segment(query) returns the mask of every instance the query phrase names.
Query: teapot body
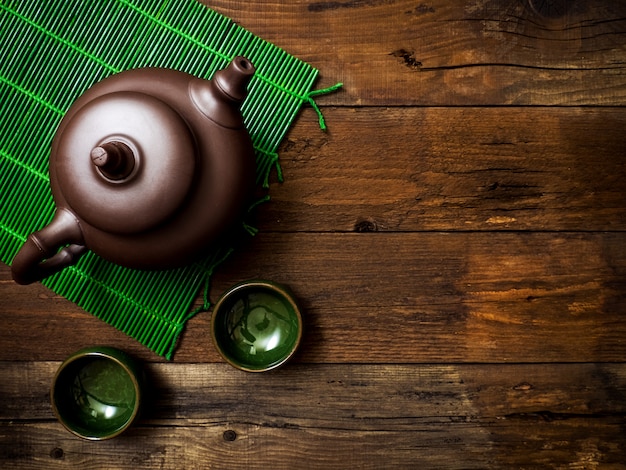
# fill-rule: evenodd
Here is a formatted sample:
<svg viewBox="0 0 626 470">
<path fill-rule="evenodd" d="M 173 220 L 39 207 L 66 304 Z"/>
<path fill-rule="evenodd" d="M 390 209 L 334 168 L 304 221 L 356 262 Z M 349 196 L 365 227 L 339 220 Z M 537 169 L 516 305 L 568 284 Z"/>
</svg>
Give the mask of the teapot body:
<svg viewBox="0 0 626 470">
<path fill-rule="evenodd" d="M 50 225 L 31 235 L 13 261 L 13 278 L 20 283 L 28 283 L 46 276 L 72 263 L 86 250 L 91 250 L 106 260 L 124 266 L 141 269 L 165 269 L 183 266 L 197 259 L 228 231 L 246 208 L 253 191 L 256 171 L 254 148 L 239 109 L 254 69 L 247 59 L 237 57 L 227 69 L 217 72 L 212 81 L 203 80 L 175 70 L 154 68 L 128 70 L 109 77 L 94 85 L 73 104 L 61 121 L 52 144 L 50 158 L 50 184 L 57 211 Z"/>
</svg>

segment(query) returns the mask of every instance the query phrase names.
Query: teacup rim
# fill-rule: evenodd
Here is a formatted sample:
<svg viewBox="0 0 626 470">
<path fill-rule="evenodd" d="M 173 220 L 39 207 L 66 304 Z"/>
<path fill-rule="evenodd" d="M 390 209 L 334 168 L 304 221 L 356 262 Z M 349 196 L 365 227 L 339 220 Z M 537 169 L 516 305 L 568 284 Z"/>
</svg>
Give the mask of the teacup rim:
<svg viewBox="0 0 626 470">
<path fill-rule="evenodd" d="M 57 419 L 63 426 L 67 430 L 76 436 L 87 440 L 98 441 L 111 439 L 118 436 L 129 428 L 138 415 L 141 405 L 142 392 L 139 378 L 133 366 L 129 365 L 127 361 L 135 361 L 128 354 L 120 349 L 109 346 L 89 346 L 76 351 L 66 358 L 58 368 L 54 375 L 50 389 L 50 399 L 53 411 Z M 99 436 L 82 434 L 67 424 L 66 420 L 61 414 L 59 410 L 55 399 L 56 393 L 56 385 L 62 373 L 71 365 L 82 359 L 100 357 L 114 362 L 122 368 L 130 378 L 132 382 L 135 395 L 135 401 L 131 415 L 123 425 L 110 434 Z M 125 359 L 120 359 L 121 355 Z"/>
<path fill-rule="evenodd" d="M 282 366 L 292 358 L 300 345 L 303 333 L 303 318 L 301 309 L 290 290 L 286 285 L 271 280 L 255 278 L 239 282 L 235 284 L 222 293 L 214 305 L 212 311 L 210 327 L 212 340 L 215 348 L 222 358 L 229 364 L 237 369 L 247 372 L 257 373 L 270 371 L 278 368 Z M 288 302 L 296 316 L 298 324 L 298 329 L 296 338 L 288 354 L 280 360 L 275 363 L 263 368 L 256 368 L 248 367 L 232 359 L 222 348 L 216 332 L 217 328 L 216 323 L 219 311 L 223 305 L 235 295 L 241 291 L 252 288 L 264 288 L 281 297 Z"/>
</svg>

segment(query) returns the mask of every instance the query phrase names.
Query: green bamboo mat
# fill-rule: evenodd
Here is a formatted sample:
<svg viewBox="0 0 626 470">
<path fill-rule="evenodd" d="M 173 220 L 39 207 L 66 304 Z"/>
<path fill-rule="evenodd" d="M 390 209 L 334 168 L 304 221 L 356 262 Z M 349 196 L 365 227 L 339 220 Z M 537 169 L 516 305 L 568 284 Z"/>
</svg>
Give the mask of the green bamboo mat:
<svg viewBox="0 0 626 470">
<path fill-rule="evenodd" d="M 29 234 L 51 221 L 55 209 L 49 187 L 48 162 L 50 145 L 56 129 L 66 110 L 92 84 L 112 74 L 126 69 L 148 66 L 173 68 L 206 78 L 227 65 L 234 56 L 244 55 L 254 63 L 257 72 L 249 87 L 249 94 L 242 108 L 245 122 L 254 142 L 257 156 L 257 185 L 268 187 L 269 172 L 278 167 L 277 148 L 302 105 L 308 102 L 319 112 L 312 98 L 317 92 L 311 91 L 317 70 L 249 32 L 225 17 L 193 0 L 51 0 L 0 0 L 0 236 L 0 260 L 9 264 Z M 45 285 L 104 321 L 123 331 L 160 355 L 171 358 L 185 323 L 195 312 L 190 312 L 194 300 L 214 269 L 233 249 L 229 246 L 219 246 L 206 258 L 188 267 L 176 270 L 149 272 L 126 269 L 109 263 L 90 253 L 82 257 L 78 264 L 43 281 Z"/>
</svg>

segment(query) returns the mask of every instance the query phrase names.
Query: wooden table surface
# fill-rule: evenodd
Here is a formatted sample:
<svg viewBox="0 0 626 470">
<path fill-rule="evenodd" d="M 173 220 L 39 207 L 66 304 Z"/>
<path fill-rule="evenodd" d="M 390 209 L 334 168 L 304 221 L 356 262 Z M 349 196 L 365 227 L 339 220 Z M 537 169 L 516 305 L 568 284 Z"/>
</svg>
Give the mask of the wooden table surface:
<svg viewBox="0 0 626 470">
<path fill-rule="evenodd" d="M 212 280 L 211 298 L 242 279 L 261 277 L 289 284 L 304 307 L 306 330 L 302 347 L 292 362 L 272 373 L 252 374 L 236 370 L 219 358 L 209 337 L 210 312 L 200 313 L 189 324 L 170 363 L 41 285 L 16 286 L 6 265 L 0 266 L 0 402 L 0 468 L 142 469 L 269 468 L 275 469 L 484 468 L 626 469 L 626 3 L 620 0 L 431 0 L 247 1 L 205 0 L 211 7 L 321 70 L 318 88 L 344 82 L 342 91 L 319 98 L 329 130 L 321 132 L 313 109 L 305 108 L 280 147 L 285 182 L 271 182 L 272 201 L 258 208 L 258 234 L 224 264 Z M 131 352 L 145 364 L 153 391 L 140 420 L 125 435 L 96 444 L 73 437 L 55 419 L 47 396 L 51 379 L 61 360 L 78 348 L 105 343 Z"/>
</svg>

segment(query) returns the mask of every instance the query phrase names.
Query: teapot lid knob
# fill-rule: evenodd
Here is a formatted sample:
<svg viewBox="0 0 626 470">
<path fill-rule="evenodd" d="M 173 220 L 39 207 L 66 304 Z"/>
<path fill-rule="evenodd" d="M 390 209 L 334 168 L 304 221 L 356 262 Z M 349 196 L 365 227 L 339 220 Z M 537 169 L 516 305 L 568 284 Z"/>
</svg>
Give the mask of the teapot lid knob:
<svg viewBox="0 0 626 470">
<path fill-rule="evenodd" d="M 66 207 L 87 224 L 108 233 L 138 233 L 156 227 L 175 215 L 186 202 L 188 193 L 192 190 L 197 158 L 197 147 L 191 130 L 180 114 L 165 102 L 147 94 L 131 91 L 115 91 L 97 97 L 81 106 L 69 119 L 56 141 L 51 157 L 51 182 L 65 201 Z"/>
<path fill-rule="evenodd" d="M 135 167 L 135 157 L 132 151 L 124 142 L 112 141 L 100 145 L 93 148 L 90 153 L 91 159 L 94 164 L 105 178 L 115 181 L 125 179 L 131 175 Z"/>
</svg>

